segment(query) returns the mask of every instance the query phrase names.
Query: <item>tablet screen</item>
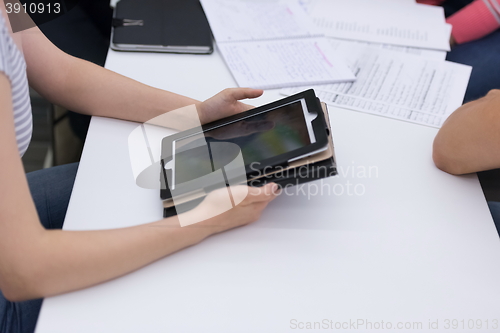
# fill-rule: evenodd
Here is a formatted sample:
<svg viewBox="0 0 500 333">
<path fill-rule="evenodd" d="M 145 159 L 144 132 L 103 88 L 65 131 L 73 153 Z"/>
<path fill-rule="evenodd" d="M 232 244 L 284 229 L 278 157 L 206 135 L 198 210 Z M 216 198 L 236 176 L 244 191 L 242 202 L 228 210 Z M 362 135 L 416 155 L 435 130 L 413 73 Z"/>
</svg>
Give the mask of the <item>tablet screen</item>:
<svg viewBox="0 0 500 333">
<path fill-rule="evenodd" d="M 242 155 L 245 165 L 271 158 L 306 146 L 311 144 L 312 134 L 304 115 L 306 111 L 305 100 L 298 100 L 289 104 L 230 123 L 194 136 L 174 141 L 174 152 L 175 184 L 179 184 L 205 175 L 232 161 L 241 150 Z M 217 154 L 218 158 L 222 160 L 215 164 L 210 158 L 211 154 L 205 143 L 205 139 L 209 147 L 212 142 L 227 142 L 234 143 L 238 149 L 226 149 L 220 158 L 221 154 Z"/>
</svg>

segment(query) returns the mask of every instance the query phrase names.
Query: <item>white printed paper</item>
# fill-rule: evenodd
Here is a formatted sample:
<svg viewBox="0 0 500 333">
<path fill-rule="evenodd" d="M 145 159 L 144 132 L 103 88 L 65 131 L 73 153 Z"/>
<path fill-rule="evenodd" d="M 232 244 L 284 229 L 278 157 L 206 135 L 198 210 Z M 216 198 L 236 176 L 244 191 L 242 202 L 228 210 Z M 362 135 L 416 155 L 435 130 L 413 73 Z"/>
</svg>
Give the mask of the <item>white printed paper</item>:
<svg viewBox="0 0 500 333">
<path fill-rule="evenodd" d="M 448 51 L 450 50 L 449 42 L 451 27 L 445 23 L 444 11 L 442 7 L 417 4 L 402 3 L 398 4 L 394 1 L 370 0 L 319 0 L 313 7 L 310 14 L 315 24 L 329 37 L 345 39 L 424 48 Z"/>
<path fill-rule="evenodd" d="M 370 47 L 347 45 L 337 41 L 330 41 L 335 49 L 342 55 L 357 78 L 356 82 L 287 89 L 281 90 L 284 94 L 289 95 L 310 88 L 314 88 L 319 98 L 328 104 L 359 111 L 388 117 L 439 128 L 450 114 L 462 104 L 472 67 L 450 62 L 434 60 L 417 56 Z"/>
<path fill-rule="evenodd" d="M 270 1 L 272 2 L 254 1 L 228 0 L 201 0 L 206 15 L 215 38 L 218 43 L 238 41 L 279 39 L 303 37 L 318 36 L 323 35 L 300 6 L 294 2 Z"/>
<path fill-rule="evenodd" d="M 306 38 L 278 41 L 265 41 L 245 42 L 223 43 L 219 44 L 219 48 L 226 62 L 239 86 L 267 89 L 283 87 L 298 86 L 308 84 L 312 85 L 343 81 L 353 81 L 355 77 L 340 57 L 336 56 L 334 51 L 325 38 Z"/>
<path fill-rule="evenodd" d="M 358 41 L 343 40 L 332 38 L 327 38 L 335 43 L 342 43 L 344 44 L 343 48 L 352 47 L 364 46 L 368 46 L 397 52 L 406 53 L 414 55 L 420 56 L 437 60 L 446 60 L 447 51 L 434 50 L 412 47 L 395 45 L 375 43 L 370 42 Z"/>
<path fill-rule="evenodd" d="M 234 78 L 240 87 L 249 87 L 266 89 L 271 88 L 279 88 L 303 85 L 353 81 L 355 77 L 342 60 L 336 56 L 327 42 L 308 16 L 296 1 L 270 1 L 200 0 L 203 6 L 221 53 Z"/>
</svg>

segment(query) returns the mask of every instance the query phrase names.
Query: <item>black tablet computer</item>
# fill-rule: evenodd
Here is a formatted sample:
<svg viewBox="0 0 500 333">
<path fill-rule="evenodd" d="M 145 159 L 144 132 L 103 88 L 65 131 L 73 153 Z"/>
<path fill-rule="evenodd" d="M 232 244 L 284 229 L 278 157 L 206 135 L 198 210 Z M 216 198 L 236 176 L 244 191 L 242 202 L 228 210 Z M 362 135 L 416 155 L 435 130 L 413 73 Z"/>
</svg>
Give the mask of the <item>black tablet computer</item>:
<svg viewBox="0 0 500 333">
<path fill-rule="evenodd" d="M 162 142 L 161 171 L 161 198 L 165 200 L 175 195 L 181 195 L 202 189 L 209 191 L 213 188 L 221 187 L 219 169 L 223 172 L 226 179 L 235 173 L 228 170 L 238 157 L 243 161 L 239 163 L 239 176 L 251 178 L 259 173 L 268 172 L 274 168 L 283 167 L 294 161 L 327 149 L 328 139 L 328 127 L 319 101 L 311 89 L 260 107 L 189 130 L 164 138 Z"/>
</svg>

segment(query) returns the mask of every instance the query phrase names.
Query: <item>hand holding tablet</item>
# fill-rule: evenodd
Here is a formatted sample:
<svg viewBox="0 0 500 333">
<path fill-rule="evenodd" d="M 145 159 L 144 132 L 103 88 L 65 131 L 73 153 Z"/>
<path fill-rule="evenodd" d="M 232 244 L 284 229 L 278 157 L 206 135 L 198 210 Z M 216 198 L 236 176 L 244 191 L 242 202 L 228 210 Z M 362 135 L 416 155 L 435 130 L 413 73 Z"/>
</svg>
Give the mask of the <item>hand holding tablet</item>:
<svg viewBox="0 0 500 333">
<path fill-rule="evenodd" d="M 184 204 L 203 197 L 213 189 L 229 186 L 247 184 L 251 186 L 260 186 L 272 181 L 283 187 L 323 178 L 336 174 L 336 170 L 332 144 L 326 110 L 316 97 L 313 90 L 308 90 L 281 100 L 189 130 L 164 138 L 162 144 L 162 182 L 165 186 L 160 189 L 165 208 L 181 208 L 175 202 Z M 301 172 L 297 172 L 297 166 L 301 167 Z"/>
</svg>

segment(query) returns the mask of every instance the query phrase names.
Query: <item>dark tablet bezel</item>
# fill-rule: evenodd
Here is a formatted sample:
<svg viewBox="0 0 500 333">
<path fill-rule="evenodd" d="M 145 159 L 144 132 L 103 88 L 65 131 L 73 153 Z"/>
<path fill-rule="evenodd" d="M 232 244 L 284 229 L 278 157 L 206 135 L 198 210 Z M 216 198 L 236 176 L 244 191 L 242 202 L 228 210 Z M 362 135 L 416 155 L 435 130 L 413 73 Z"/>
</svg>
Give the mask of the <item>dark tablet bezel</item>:
<svg viewBox="0 0 500 333">
<path fill-rule="evenodd" d="M 208 131 L 251 116 L 275 109 L 299 100 L 304 99 L 309 113 L 314 113 L 318 116 L 311 122 L 315 137 L 315 142 L 304 147 L 260 161 L 257 167 L 254 162 L 245 165 L 247 175 L 257 173 L 261 170 L 277 167 L 283 167 L 288 165 L 288 161 L 324 148 L 328 143 L 328 127 L 320 103 L 315 94 L 313 88 L 299 93 L 265 105 L 228 117 L 203 125 L 201 131 L 197 128 L 184 131 L 178 133 L 164 138 L 162 142 L 161 168 L 162 172 L 161 179 L 162 184 L 161 197 L 163 199 L 171 198 L 172 192 L 176 195 L 179 195 L 200 189 L 192 186 L 183 186 L 182 183 L 175 186 L 175 191 L 170 191 L 168 184 L 167 179 L 171 178 L 171 169 L 164 168 L 167 163 L 172 160 L 173 151 L 172 150 L 173 142 L 191 136 Z"/>
</svg>

